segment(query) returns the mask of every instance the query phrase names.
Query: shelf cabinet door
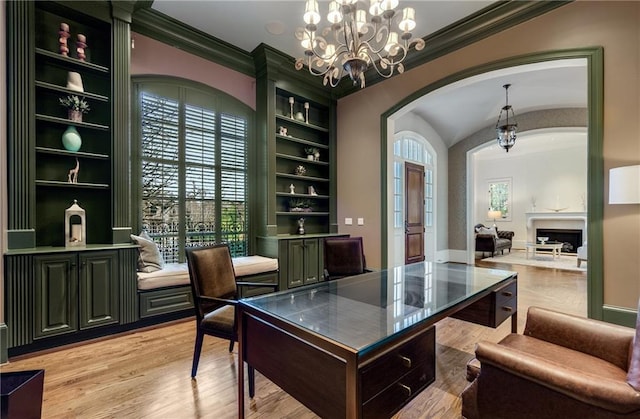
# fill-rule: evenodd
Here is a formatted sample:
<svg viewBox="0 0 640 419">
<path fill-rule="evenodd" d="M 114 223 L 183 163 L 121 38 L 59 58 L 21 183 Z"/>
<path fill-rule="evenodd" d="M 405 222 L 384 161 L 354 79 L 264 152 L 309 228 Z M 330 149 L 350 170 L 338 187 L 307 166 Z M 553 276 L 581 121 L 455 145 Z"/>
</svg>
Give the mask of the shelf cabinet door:
<svg viewBox="0 0 640 419">
<path fill-rule="evenodd" d="M 287 250 L 287 287 L 291 288 L 318 282 L 320 278 L 321 269 L 320 254 L 320 246 L 319 239 L 296 239 L 288 241 Z"/>
<path fill-rule="evenodd" d="M 117 252 L 108 252 L 84 253 L 79 255 L 80 265 L 80 322 L 80 328 L 84 329 L 118 323 L 119 319 L 119 286 L 117 274 Z"/>
<path fill-rule="evenodd" d="M 73 254 L 65 254 L 38 256 L 34 258 L 36 270 L 35 305 L 35 323 L 34 338 L 41 338 L 74 332 L 78 330 L 77 301 L 77 290 L 78 286 L 77 275 L 77 255 Z"/>
<path fill-rule="evenodd" d="M 305 276 L 304 285 L 314 283 L 320 281 L 321 267 L 320 248 L 321 248 L 319 239 L 308 239 L 304 241 L 304 246 Z"/>
</svg>

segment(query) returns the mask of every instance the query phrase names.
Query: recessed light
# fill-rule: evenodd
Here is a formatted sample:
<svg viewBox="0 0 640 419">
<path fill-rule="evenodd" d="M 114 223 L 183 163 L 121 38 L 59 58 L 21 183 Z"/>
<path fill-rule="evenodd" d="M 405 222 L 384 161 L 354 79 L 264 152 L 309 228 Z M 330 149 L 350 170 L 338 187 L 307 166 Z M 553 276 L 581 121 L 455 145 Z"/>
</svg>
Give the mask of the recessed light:
<svg viewBox="0 0 640 419">
<path fill-rule="evenodd" d="M 285 31 L 285 26 L 282 22 L 278 21 L 271 21 L 271 22 L 266 23 L 265 28 L 267 32 L 273 35 L 282 35 Z"/>
</svg>

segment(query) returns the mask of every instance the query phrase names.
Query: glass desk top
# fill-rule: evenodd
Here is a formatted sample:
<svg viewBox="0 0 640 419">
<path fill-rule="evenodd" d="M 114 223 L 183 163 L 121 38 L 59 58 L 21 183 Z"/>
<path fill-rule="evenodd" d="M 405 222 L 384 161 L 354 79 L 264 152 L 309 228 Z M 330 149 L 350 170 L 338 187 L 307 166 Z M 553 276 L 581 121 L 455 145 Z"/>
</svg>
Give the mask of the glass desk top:
<svg viewBox="0 0 640 419">
<path fill-rule="evenodd" d="M 379 343 L 419 322 L 424 321 L 465 300 L 517 275 L 516 272 L 483 268 L 460 264 L 443 264 L 423 262 L 355 276 L 241 300 L 242 304 L 260 310 L 360 352 Z"/>
</svg>

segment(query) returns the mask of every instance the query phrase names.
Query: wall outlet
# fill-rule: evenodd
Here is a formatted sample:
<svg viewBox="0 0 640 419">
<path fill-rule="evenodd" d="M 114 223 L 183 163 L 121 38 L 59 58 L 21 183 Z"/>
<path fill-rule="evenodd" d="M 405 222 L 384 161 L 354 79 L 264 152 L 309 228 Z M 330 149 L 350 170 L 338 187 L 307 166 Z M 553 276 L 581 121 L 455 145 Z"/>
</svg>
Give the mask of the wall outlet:
<svg viewBox="0 0 640 419">
<path fill-rule="evenodd" d="M 345 225 L 352 225 L 353 223 L 353 222 L 352 218 L 345 218 Z"/>
<path fill-rule="evenodd" d="M 360 225 L 364 225 L 364 218 L 358 218 L 357 220 L 357 224 Z"/>
</svg>

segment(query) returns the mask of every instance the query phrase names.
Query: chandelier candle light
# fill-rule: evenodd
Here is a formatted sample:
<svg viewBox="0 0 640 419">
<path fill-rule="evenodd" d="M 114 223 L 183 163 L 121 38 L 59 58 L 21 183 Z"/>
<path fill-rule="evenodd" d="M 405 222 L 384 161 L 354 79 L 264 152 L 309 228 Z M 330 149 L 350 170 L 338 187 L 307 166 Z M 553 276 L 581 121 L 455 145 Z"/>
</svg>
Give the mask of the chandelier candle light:
<svg viewBox="0 0 640 419">
<path fill-rule="evenodd" d="M 514 146 L 516 140 L 517 124 L 512 106 L 508 104 L 508 90 L 511 84 L 506 84 L 502 86 L 505 90 L 505 105 L 501 108 L 496 125 L 497 141 L 499 146 L 506 150 L 507 153 L 510 148 Z M 511 123 L 509 119 L 510 115 L 511 112 Z M 505 118 L 503 119 L 503 112 Z"/>
<path fill-rule="evenodd" d="M 306 27 L 297 29 L 295 34 L 305 50 L 305 57 L 296 60 L 295 67 L 298 71 L 306 65 L 310 73 L 317 76 L 324 76 L 323 84 L 336 87 L 346 71 L 355 86 L 359 83 L 361 88 L 365 88 L 365 72 L 371 64 L 378 74 L 385 78 L 391 77 L 396 69 L 399 74 L 404 72 L 403 61 L 412 45 L 418 50 L 422 50 L 426 44 L 422 38 L 412 38 L 412 31 L 416 26 L 414 9 L 410 7 L 403 8 L 402 13 L 396 14 L 395 8 L 399 5 L 399 0 L 369 0 L 369 12 L 359 7 L 365 2 L 356 0 L 339 0 L 330 2 L 327 20 L 330 25 L 319 31 L 318 25 L 321 20 L 317 0 L 307 0 L 303 17 Z M 396 22 L 400 33 L 394 31 Z M 331 33 L 332 39 L 327 39 Z"/>
</svg>

